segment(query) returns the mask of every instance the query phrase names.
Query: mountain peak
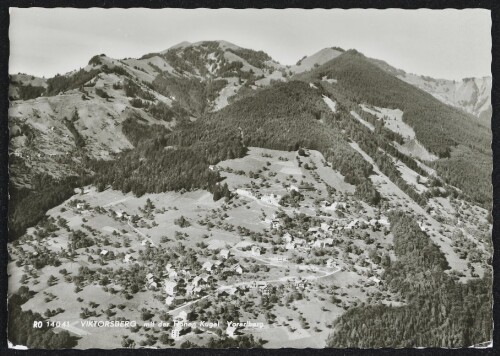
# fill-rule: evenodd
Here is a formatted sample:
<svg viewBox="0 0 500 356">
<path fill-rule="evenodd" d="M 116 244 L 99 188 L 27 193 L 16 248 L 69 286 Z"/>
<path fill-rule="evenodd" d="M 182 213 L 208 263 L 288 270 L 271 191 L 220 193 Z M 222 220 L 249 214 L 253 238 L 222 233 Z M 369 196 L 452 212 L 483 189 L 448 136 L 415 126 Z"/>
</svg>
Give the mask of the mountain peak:
<svg viewBox="0 0 500 356">
<path fill-rule="evenodd" d="M 297 73 L 301 73 L 312 69 L 316 66 L 321 65 L 337 57 L 345 51 L 338 47 L 327 47 L 309 56 L 305 56 L 297 62 L 296 66 L 292 66 L 292 72 Z"/>
</svg>

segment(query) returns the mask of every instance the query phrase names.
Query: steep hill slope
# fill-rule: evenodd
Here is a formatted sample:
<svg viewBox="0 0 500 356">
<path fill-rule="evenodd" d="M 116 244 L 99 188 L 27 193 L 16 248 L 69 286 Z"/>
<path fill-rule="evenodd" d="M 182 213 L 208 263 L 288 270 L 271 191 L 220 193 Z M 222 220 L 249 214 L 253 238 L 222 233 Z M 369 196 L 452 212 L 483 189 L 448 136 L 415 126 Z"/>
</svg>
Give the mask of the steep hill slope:
<svg viewBox="0 0 500 356">
<path fill-rule="evenodd" d="M 343 98 L 355 105 L 366 104 L 373 105 L 381 108 L 398 109 L 403 112 L 402 120 L 414 130 L 417 140 L 431 153 L 441 158 L 431 164 L 446 181 L 461 189 L 479 202 L 488 204 L 491 200 L 491 186 L 490 182 L 491 166 L 490 146 L 491 134 L 487 127 L 479 123 L 468 114 L 444 104 L 429 94 L 400 80 L 394 76 L 381 69 L 360 53 L 352 50 L 309 72 L 297 75 L 296 78 L 328 87 L 331 93 Z M 336 79 L 334 84 L 325 82 L 324 78 Z"/>
</svg>

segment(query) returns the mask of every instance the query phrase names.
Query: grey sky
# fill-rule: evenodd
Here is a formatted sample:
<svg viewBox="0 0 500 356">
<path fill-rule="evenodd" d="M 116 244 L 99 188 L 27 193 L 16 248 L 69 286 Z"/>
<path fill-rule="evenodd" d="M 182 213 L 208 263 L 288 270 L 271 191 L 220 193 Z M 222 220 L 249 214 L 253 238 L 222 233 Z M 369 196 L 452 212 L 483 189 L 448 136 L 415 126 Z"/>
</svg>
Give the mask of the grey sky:
<svg viewBox="0 0 500 356">
<path fill-rule="evenodd" d="M 354 48 L 368 56 L 385 60 L 392 65 L 408 72 L 427 75 L 438 78 L 459 79 L 465 77 L 490 75 L 491 59 L 491 19 L 489 10 L 480 9 L 458 10 L 451 9 L 441 10 L 365 10 L 361 9 L 345 10 L 305 10 L 297 9 L 275 10 L 198 9 L 194 10 L 172 9 L 153 10 L 149 9 L 39 9 L 13 9 L 11 11 L 10 36 L 11 46 L 10 73 L 22 72 L 42 76 L 52 76 L 57 73 L 63 73 L 85 66 L 93 55 L 103 53 L 114 58 L 137 57 L 150 52 L 157 52 L 183 41 L 195 42 L 202 40 L 226 40 L 242 47 L 265 51 L 282 64 L 295 64 L 302 56 L 312 54 L 326 47 L 339 46 L 345 49 Z"/>
</svg>

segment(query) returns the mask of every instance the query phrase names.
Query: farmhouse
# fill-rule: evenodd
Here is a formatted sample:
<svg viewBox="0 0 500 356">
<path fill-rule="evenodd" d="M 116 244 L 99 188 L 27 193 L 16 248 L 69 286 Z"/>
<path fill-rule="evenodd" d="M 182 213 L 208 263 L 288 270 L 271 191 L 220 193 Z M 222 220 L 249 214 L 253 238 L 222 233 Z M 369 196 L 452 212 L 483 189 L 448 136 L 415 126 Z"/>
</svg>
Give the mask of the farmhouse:
<svg viewBox="0 0 500 356">
<path fill-rule="evenodd" d="M 230 251 L 226 249 L 222 249 L 220 252 L 220 256 L 225 259 L 229 258 L 230 254 Z"/>
<path fill-rule="evenodd" d="M 168 277 L 170 280 L 174 280 L 178 278 L 178 274 L 175 270 L 171 270 L 168 276 Z"/>
<path fill-rule="evenodd" d="M 174 303 L 174 297 L 172 296 L 170 296 L 165 299 L 165 304 L 168 306 L 172 305 L 173 301 Z"/>
<path fill-rule="evenodd" d="M 305 283 L 304 281 L 299 279 L 295 281 L 294 286 L 298 289 L 304 289 L 305 287 Z"/>
<path fill-rule="evenodd" d="M 312 241 L 311 247 L 316 248 L 322 248 L 324 245 L 322 240 L 321 240 L 318 239 L 313 242 Z"/>
<path fill-rule="evenodd" d="M 374 276 L 370 277 L 369 280 L 370 280 L 376 283 L 376 284 L 380 284 L 381 282 L 382 281 L 378 278 Z"/>
<path fill-rule="evenodd" d="M 288 232 L 283 236 L 283 240 L 287 243 L 289 243 L 293 241 L 293 236 L 289 233 Z"/>
<path fill-rule="evenodd" d="M 271 291 L 271 287 L 269 285 L 265 284 L 261 285 L 259 285 L 258 290 L 259 288 L 259 292 L 263 295 L 269 295 Z"/>
<path fill-rule="evenodd" d="M 203 269 L 209 272 L 212 271 L 213 263 L 209 262 L 210 261 L 206 261 L 202 266 L 202 270 Z"/>
<path fill-rule="evenodd" d="M 313 191 L 316 189 L 312 186 L 306 185 L 300 185 L 299 188 L 300 191 Z"/>
<path fill-rule="evenodd" d="M 126 254 L 124 257 L 123 261 L 124 263 L 128 263 L 134 260 L 134 259 L 130 254 Z"/>
<path fill-rule="evenodd" d="M 302 246 L 306 244 L 306 240 L 299 238 L 298 238 L 294 240 L 294 243 L 299 246 Z"/>
<path fill-rule="evenodd" d="M 186 296 L 191 297 L 197 297 L 201 291 L 202 290 L 200 287 L 196 287 L 192 285 L 188 285 L 186 288 Z"/>
<path fill-rule="evenodd" d="M 317 240 L 316 242 L 318 242 L 319 241 L 320 245 L 319 247 L 324 247 L 331 246 L 329 247 L 333 246 L 333 238 L 326 238 L 322 240 Z"/>
<path fill-rule="evenodd" d="M 228 337 L 234 338 L 235 337 L 235 333 L 237 328 L 234 326 L 228 326 L 226 330 L 226 335 L 227 333 Z"/>
<path fill-rule="evenodd" d="M 255 245 L 253 247 L 252 245 L 251 251 L 252 255 L 256 256 L 260 256 L 261 255 L 261 251 L 262 251 L 260 247 Z"/>
<path fill-rule="evenodd" d="M 200 276 L 197 276 L 193 278 L 192 282 L 191 282 L 193 286 L 198 287 L 196 286 L 204 285 L 206 284 L 206 280 Z"/>
<path fill-rule="evenodd" d="M 232 267 L 232 268 L 234 272 L 238 274 L 242 274 L 243 272 L 243 271 L 242 267 L 238 264 L 237 264 Z"/>
<path fill-rule="evenodd" d="M 332 226 L 328 224 L 323 222 L 322 224 L 321 222 L 321 230 L 325 231 L 323 232 L 328 232 L 333 230 L 333 227 Z"/>
<path fill-rule="evenodd" d="M 164 289 L 166 294 L 170 296 L 174 296 L 176 293 L 177 286 L 177 282 L 165 280 L 164 283 Z"/>
<path fill-rule="evenodd" d="M 171 331 L 171 337 L 175 340 L 179 340 L 181 338 L 180 335 L 181 330 L 182 332 L 182 327 L 178 324 L 174 324 L 176 325 Z"/>
<path fill-rule="evenodd" d="M 278 229 L 281 225 L 279 220 L 277 219 L 272 219 L 270 225 L 271 229 Z"/>
<path fill-rule="evenodd" d="M 127 217 L 128 215 L 127 213 L 121 210 L 117 210 L 116 212 L 115 210 L 115 213 L 118 219 L 119 217 L 119 219 Z"/>
</svg>

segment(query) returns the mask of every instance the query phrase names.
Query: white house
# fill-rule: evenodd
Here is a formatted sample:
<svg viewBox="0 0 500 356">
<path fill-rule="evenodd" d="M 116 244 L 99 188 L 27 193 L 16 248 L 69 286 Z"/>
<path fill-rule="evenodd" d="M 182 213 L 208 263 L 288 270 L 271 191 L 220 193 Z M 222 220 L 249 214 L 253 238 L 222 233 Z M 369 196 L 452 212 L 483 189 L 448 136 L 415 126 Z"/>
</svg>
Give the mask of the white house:
<svg viewBox="0 0 500 356">
<path fill-rule="evenodd" d="M 164 289 L 167 295 L 172 296 L 174 296 L 176 292 L 177 282 L 171 281 L 166 280 L 165 282 L 164 280 Z"/>
<path fill-rule="evenodd" d="M 209 261 L 206 261 L 202 266 L 203 269 L 209 272 L 212 270 L 213 265 L 214 264 Z"/>
<path fill-rule="evenodd" d="M 296 280 L 294 284 L 296 288 L 300 289 L 304 289 L 305 287 L 305 283 L 304 281 L 299 279 L 300 280 Z"/>
<path fill-rule="evenodd" d="M 104 249 L 104 251 L 103 249 L 100 253 L 100 255 L 105 256 L 107 255 L 109 251 Z"/>
<path fill-rule="evenodd" d="M 285 247 L 288 250 L 294 250 L 295 248 L 295 244 L 294 242 L 290 242 L 286 244 Z"/>
<path fill-rule="evenodd" d="M 76 207 L 77 207 L 78 210 L 80 210 L 84 209 L 84 203 L 77 203 Z"/>
<path fill-rule="evenodd" d="M 233 338 L 235 337 L 235 333 L 237 328 L 234 326 L 228 326 L 226 330 L 226 334 L 230 337 Z"/>
<path fill-rule="evenodd" d="M 146 275 L 146 279 L 149 281 L 153 281 L 154 277 L 155 276 L 151 273 L 149 273 Z"/>
<path fill-rule="evenodd" d="M 335 266 L 334 261 L 334 259 L 333 258 L 329 258 L 326 263 L 326 266 L 329 268 L 331 268 Z"/>
<path fill-rule="evenodd" d="M 284 234 L 283 239 L 286 243 L 289 243 L 293 241 L 293 236 L 289 233 L 288 232 Z"/>
<path fill-rule="evenodd" d="M 173 267 L 172 263 L 168 263 L 165 268 L 167 272 L 170 272 L 173 268 Z"/>
<path fill-rule="evenodd" d="M 302 246 L 306 244 L 306 241 L 304 239 L 298 238 L 294 240 L 294 243 L 297 245 Z"/>
<path fill-rule="evenodd" d="M 226 249 L 222 249 L 220 252 L 221 257 L 223 257 L 225 259 L 229 258 L 230 254 L 230 251 Z"/>
<path fill-rule="evenodd" d="M 232 268 L 234 272 L 238 274 L 242 274 L 243 272 L 243 271 L 242 267 L 238 264 L 237 264 L 232 267 Z"/>
<path fill-rule="evenodd" d="M 321 230 L 323 230 L 325 232 L 332 231 L 333 229 L 333 227 L 332 226 L 328 224 L 323 222 L 322 224 L 321 222 Z"/>
<path fill-rule="evenodd" d="M 264 285 L 260 285 L 259 288 L 259 292 L 263 294 L 264 295 L 269 295 L 271 291 L 271 287 L 269 285 L 265 284 Z"/>
<path fill-rule="evenodd" d="M 119 217 L 120 219 L 127 216 L 128 214 L 125 212 L 121 210 L 118 210 L 115 212 L 118 219 Z"/>
<path fill-rule="evenodd" d="M 287 191 L 292 192 L 290 191 L 294 191 L 299 192 L 299 188 L 295 185 L 290 185 L 287 189 Z"/>
<path fill-rule="evenodd" d="M 376 283 L 376 284 L 380 284 L 381 282 L 382 281 L 378 278 L 374 276 L 370 277 L 369 280 L 370 280 Z"/>
<path fill-rule="evenodd" d="M 334 242 L 333 238 L 325 238 L 323 241 L 322 239 L 324 246 L 332 246 L 333 244 L 333 240 Z"/>
<path fill-rule="evenodd" d="M 178 324 L 173 324 L 175 325 L 173 329 L 172 327 L 171 333 L 171 337 L 175 340 L 179 340 L 181 338 L 180 333 L 182 331 L 182 327 Z"/>
<path fill-rule="evenodd" d="M 202 277 L 198 276 L 196 276 L 192 281 L 192 285 L 195 286 L 197 286 L 205 284 L 206 282 Z"/>
<path fill-rule="evenodd" d="M 281 225 L 278 219 L 272 219 L 270 225 L 271 229 L 276 229 L 280 227 Z"/>
<path fill-rule="evenodd" d="M 213 262 L 214 266 L 214 267 L 219 268 L 220 268 L 220 267 L 223 263 L 223 261 L 217 260 Z"/>
<path fill-rule="evenodd" d="M 256 256 L 260 256 L 261 254 L 261 248 L 258 246 L 254 245 L 253 247 L 252 245 L 251 251 L 252 255 Z"/>
<path fill-rule="evenodd" d="M 173 301 L 174 301 L 174 297 L 172 296 L 168 296 L 165 300 L 165 304 L 168 306 L 172 305 Z"/>
<path fill-rule="evenodd" d="M 123 260 L 124 263 L 128 263 L 132 261 L 130 260 L 133 260 L 132 256 L 130 254 L 126 254 Z"/>
<path fill-rule="evenodd" d="M 310 245 L 314 248 L 319 248 L 323 247 L 323 241 L 318 239 L 319 240 L 316 240 Z"/>
<path fill-rule="evenodd" d="M 170 280 L 174 280 L 178 278 L 178 274 L 175 270 L 171 270 L 168 276 L 168 277 Z"/>
<path fill-rule="evenodd" d="M 188 285 L 186 288 L 186 296 L 189 296 L 194 297 L 198 295 L 201 291 L 201 289 L 200 287 L 196 287 L 192 285 Z"/>
</svg>

